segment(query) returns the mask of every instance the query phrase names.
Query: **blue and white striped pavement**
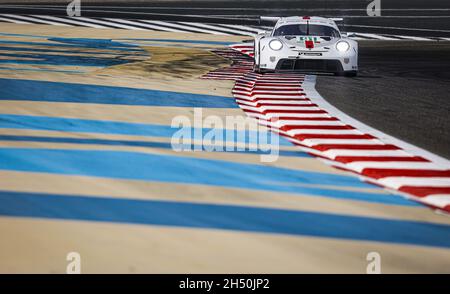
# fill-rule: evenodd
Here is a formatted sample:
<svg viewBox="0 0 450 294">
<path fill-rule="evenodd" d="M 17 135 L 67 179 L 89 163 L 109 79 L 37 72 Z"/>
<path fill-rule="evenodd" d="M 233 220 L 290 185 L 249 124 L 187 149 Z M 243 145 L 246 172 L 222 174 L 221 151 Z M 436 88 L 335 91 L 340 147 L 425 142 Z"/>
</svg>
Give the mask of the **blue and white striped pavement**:
<svg viewBox="0 0 450 294">
<path fill-rule="evenodd" d="M 128 67 L 156 58 L 154 48 L 167 48 L 201 61 L 200 53 L 215 48 L 228 44 L 227 35 L 213 40 L 208 34 L 189 39 L 180 36 L 154 35 L 149 31 L 147 39 L 119 29 L 115 38 L 92 37 L 92 33 L 66 37 L 64 31 L 48 33 L 30 28 L 28 34 L 2 30 L 0 37 L 0 204 L 0 272 L 65 272 L 67 252 L 80 252 L 83 272 L 144 273 L 250 273 L 350 272 L 365 273 L 368 252 L 378 252 L 382 256 L 382 272 L 448 272 L 450 259 L 450 220 L 410 201 L 323 164 L 281 138 L 280 159 L 272 163 L 260 162 L 260 153 L 249 150 L 238 152 L 175 152 L 169 143 L 176 129 L 171 127 L 171 119 L 179 114 L 193 118 L 194 108 L 202 109 L 204 116 L 243 115 L 231 96 L 232 82 L 199 79 L 209 68 L 182 78 L 165 71 L 157 76 L 155 63 L 149 68 L 148 77 L 141 76 Z M 211 129 L 203 128 L 200 133 L 206 134 Z"/>
</svg>

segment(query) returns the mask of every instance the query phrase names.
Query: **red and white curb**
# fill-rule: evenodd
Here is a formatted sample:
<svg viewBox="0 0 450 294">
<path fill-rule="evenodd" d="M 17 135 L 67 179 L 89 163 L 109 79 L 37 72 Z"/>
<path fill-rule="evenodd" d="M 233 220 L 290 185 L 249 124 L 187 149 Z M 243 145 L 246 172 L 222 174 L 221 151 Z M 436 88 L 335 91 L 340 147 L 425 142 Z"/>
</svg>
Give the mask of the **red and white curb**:
<svg viewBox="0 0 450 294">
<path fill-rule="evenodd" d="M 239 44 L 235 44 L 229 45 L 230 48 L 243 54 L 252 57 L 254 57 L 254 43 L 237 43 Z"/>
<path fill-rule="evenodd" d="M 259 123 L 267 126 L 289 140 L 304 151 L 337 168 L 358 174 L 362 180 L 396 191 L 402 195 L 417 201 L 441 212 L 450 213 L 450 162 L 433 154 L 392 137 L 370 127 L 346 115 L 325 101 L 315 89 L 315 76 L 291 73 L 256 74 L 249 67 L 246 72 L 227 69 L 226 74 L 234 72 L 233 77 L 236 81 L 232 91 L 234 98 L 242 110 L 249 116 L 257 119 Z M 232 62 L 234 67 L 238 70 L 240 61 L 244 61 L 247 68 L 248 59 L 240 57 Z M 241 51 L 241 46 L 235 49 Z"/>
</svg>

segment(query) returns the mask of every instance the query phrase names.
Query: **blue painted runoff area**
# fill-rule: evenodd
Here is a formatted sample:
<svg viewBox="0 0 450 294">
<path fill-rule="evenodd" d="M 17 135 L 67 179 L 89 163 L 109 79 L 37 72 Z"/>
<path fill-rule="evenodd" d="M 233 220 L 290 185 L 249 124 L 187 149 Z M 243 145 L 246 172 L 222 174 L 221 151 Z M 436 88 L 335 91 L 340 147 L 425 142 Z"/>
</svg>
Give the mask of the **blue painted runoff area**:
<svg viewBox="0 0 450 294">
<path fill-rule="evenodd" d="M 118 146 L 141 147 L 156 148 L 173 149 L 172 144 L 167 142 L 138 141 L 134 140 L 116 140 L 108 139 L 86 138 L 56 137 L 34 136 L 0 135 L 0 141 L 9 141 L 32 142 L 60 143 L 79 144 L 92 144 L 99 145 Z M 203 146 L 196 144 L 181 144 L 183 149 L 187 151 L 198 150 L 203 150 L 209 152 L 232 152 L 252 154 L 258 154 L 256 155 L 264 154 L 268 155 L 271 154 L 271 150 L 261 150 L 260 148 L 256 150 L 245 146 L 242 151 L 235 148 L 232 150 L 226 150 L 224 145 L 222 150 L 215 149 L 213 150 L 206 150 Z M 278 156 L 304 157 L 311 158 L 312 156 L 302 151 L 290 150 L 278 150 Z"/>
<path fill-rule="evenodd" d="M 183 107 L 238 108 L 233 99 L 228 97 L 177 92 L 153 90 L 110 86 L 42 81 L 0 78 L 0 100 L 13 100 L 36 101 L 86 103 L 129 105 L 164 106 Z"/>
<path fill-rule="evenodd" d="M 16 148 L 0 148 L 0 169 L 25 172 L 36 172 L 67 175 L 81 175 L 86 176 L 135 180 L 204 185 L 299 194 L 306 194 L 325 197 L 399 205 L 418 205 L 399 196 L 381 193 L 368 193 L 338 189 L 304 186 L 300 184 L 317 185 L 330 185 L 340 187 L 375 188 L 375 186 L 362 182 L 357 177 L 275 167 L 256 164 L 251 164 L 169 155 L 120 151 L 98 150 L 50 149 Z"/>
<path fill-rule="evenodd" d="M 195 125 L 174 127 L 166 125 L 153 124 L 133 123 L 102 120 L 94 120 L 52 117 L 5 114 L 0 114 L 0 128 L 6 128 L 36 130 L 60 131 L 69 132 L 96 133 L 108 134 L 129 135 L 157 137 L 167 137 L 172 138 L 178 134 L 185 134 L 188 138 L 197 139 L 205 138 L 208 133 L 213 132 L 216 134 L 220 133 L 225 141 L 230 142 L 253 143 L 263 142 L 259 141 L 259 137 L 260 133 L 256 131 L 244 130 L 240 131 L 236 130 L 215 129 L 209 128 L 195 128 Z M 268 144 L 278 141 L 280 146 L 292 146 L 292 143 L 274 133 L 270 133 Z"/>
<path fill-rule="evenodd" d="M 78 196 L 74 195 L 58 195 L 20 192 L 0 191 L 0 215 L 6 216 L 105 222 L 192 228 L 225 230 L 329 238 L 370 241 L 427 246 L 442 247 L 446 248 L 450 247 L 450 240 L 449 236 L 450 226 L 417 221 L 397 220 L 302 211 L 227 205 L 203 204 L 196 203 L 148 200 Z"/>
</svg>

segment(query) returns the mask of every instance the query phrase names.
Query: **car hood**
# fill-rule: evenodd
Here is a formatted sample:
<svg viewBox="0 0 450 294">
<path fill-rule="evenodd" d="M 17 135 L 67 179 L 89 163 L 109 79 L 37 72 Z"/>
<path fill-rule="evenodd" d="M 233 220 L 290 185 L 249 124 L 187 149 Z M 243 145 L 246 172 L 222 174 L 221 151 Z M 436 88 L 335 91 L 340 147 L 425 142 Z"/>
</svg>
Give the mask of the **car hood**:
<svg viewBox="0 0 450 294">
<path fill-rule="evenodd" d="M 326 37 L 314 36 L 296 36 L 294 37 L 281 37 L 281 40 L 289 46 L 294 46 L 298 49 L 314 49 L 326 47 L 329 47 L 336 43 L 339 38 Z"/>
</svg>

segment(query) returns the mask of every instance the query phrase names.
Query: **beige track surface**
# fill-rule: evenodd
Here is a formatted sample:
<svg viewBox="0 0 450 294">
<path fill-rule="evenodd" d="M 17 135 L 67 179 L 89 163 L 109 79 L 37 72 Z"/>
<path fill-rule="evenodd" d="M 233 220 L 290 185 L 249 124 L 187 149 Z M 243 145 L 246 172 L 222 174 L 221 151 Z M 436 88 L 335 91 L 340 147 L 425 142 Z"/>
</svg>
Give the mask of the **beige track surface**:
<svg viewBox="0 0 450 294">
<path fill-rule="evenodd" d="M 374 251 L 381 254 L 383 273 L 417 273 L 450 272 L 450 249 L 440 247 L 361 240 L 224 230 L 219 229 L 72 220 L 0 216 L 0 273 L 64 273 L 67 265 L 66 254 L 74 250 L 82 255 L 82 273 L 365 273 L 367 264 L 366 255 Z M 0 190 L 7 191 L 48 193 L 58 195 L 77 195 L 102 198 L 258 207 L 403 221 L 413 221 L 450 226 L 450 219 L 436 214 L 421 206 L 398 205 L 316 195 L 301 191 L 287 193 L 210 185 L 110 178 L 2 169 L 0 173 Z M 133 51 L 119 57 L 129 61 L 125 64 L 103 67 L 32 64 L 6 64 L 10 69 L 0 71 L 0 78 L 72 83 L 221 96 L 231 98 L 232 81 L 216 81 L 199 79 L 202 75 L 215 68 L 227 66 L 230 62 L 208 51 L 221 45 L 159 41 L 145 42 L 135 41 L 148 55 L 137 55 Z M 192 120 L 194 112 L 193 107 L 153 106 L 43 101 L 23 101 L 0 99 L 0 115 L 16 115 L 170 126 L 173 117 L 184 115 Z M 282 156 L 274 163 L 261 163 L 259 155 L 233 152 L 176 152 L 169 148 L 113 145 L 0 140 L 0 148 L 22 148 L 55 150 L 116 151 L 200 160 L 208 160 L 257 165 L 262 169 L 269 167 L 289 169 L 293 172 L 309 172 L 327 176 L 354 176 L 334 169 L 311 157 Z M 155 39 L 203 41 L 240 42 L 242 37 L 80 28 L 66 28 L 42 25 L 19 25 L 1 23 L 0 33 L 16 35 L 1 35 L 1 39 L 32 42 L 41 41 L 28 36 L 124 40 L 129 39 Z M 170 137 L 150 137 L 128 134 L 43 130 L 0 127 L 0 135 L 32 136 L 58 138 L 118 140 L 169 143 Z M 323 183 L 298 183 L 290 183 L 299 188 L 319 188 L 368 194 L 389 195 L 386 191 L 374 186 L 358 186 Z M 222 118 L 244 114 L 237 108 L 210 108 L 203 108 L 203 117 L 212 115 Z M 100 49 L 74 48 L 75 53 L 61 52 L 60 55 L 82 55 L 88 51 L 95 56 L 114 54 Z M 294 146 L 281 146 L 282 151 L 295 151 Z M 239 171 L 220 171 L 219 177 Z M 279 186 L 287 183 L 272 183 Z"/>
</svg>

